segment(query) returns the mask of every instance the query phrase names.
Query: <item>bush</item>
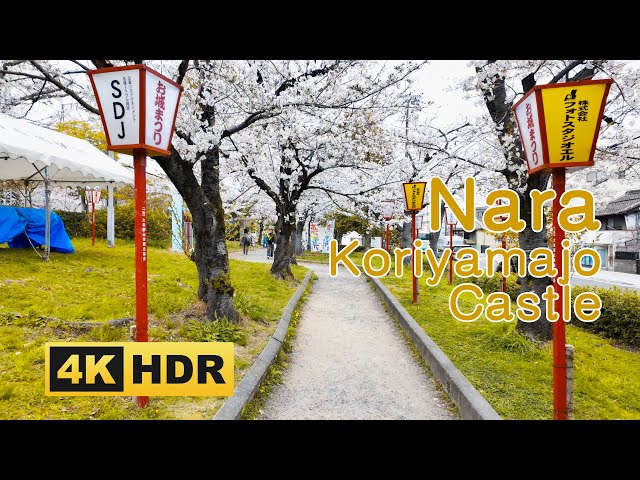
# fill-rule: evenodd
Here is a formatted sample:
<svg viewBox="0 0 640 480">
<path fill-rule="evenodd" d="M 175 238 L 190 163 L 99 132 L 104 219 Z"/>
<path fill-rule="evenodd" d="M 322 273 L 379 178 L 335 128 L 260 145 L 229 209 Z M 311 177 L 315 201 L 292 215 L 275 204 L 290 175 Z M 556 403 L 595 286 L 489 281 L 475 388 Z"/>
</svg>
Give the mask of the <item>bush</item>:
<svg viewBox="0 0 640 480">
<path fill-rule="evenodd" d="M 228 220 L 225 223 L 225 236 L 226 240 L 231 241 L 240 241 L 240 233 L 239 222 L 235 221 L 235 222 Z"/>
<path fill-rule="evenodd" d="M 171 244 L 172 228 L 170 215 L 161 210 L 153 209 L 147 209 L 147 238 L 149 247 L 169 248 Z M 91 237 L 91 215 L 83 212 L 74 212 L 56 211 L 63 221 L 67 232 L 70 237 Z M 118 239 L 134 240 L 134 228 L 135 210 L 132 204 L 114 205 L 115 225 L 115 232 Z M 107 209 L 101 209 L 95 211 L 95 237 L 106 239 L 107 225 Z"/>
<path fill-rule="evenodd" d="M 233 342 L 239 345 L 246 345 L 247 341 L 247 336 L 245 331 L 239 326 L 224 318 L 216 321 L 198 321 L 192 320 L 185 324 L 181 328 L 181 335 L 187 338 L 191 341 L 198 342 Z"/>
<path fill-rule="evenodd" d="M 502 277 L 501 273 L 496 273 L 491 277 L 487 276 L 464 278 L 465 279 L 458 278 L 454 283 L 473 283 L 479 286 L 485 294 L 501 291 Z M 506 291 L 512 301 L 516 301 L 517 296 L 521 293 L 520 286 L 517 282 L 518 277 L 513 273 L 507 280 Z"/>
<path fill-rule="evenodd" d="M 62 220 L 67 233 L 71 238 L 78 237 L 91 237 L 91 225 L 90 216 L 83 212 L 72 212 L 56 210 L 54 211 Z"/>
<path fill-rule="evenodd" d="M 584 322 L 577 319 L 572 311 L 572 316 L 571 320 L 574 325 L 604 337 L 619 341 L 640 348 L 640 295 L 635 291 L 617 287 L 607 288 L 601 288 L 589 286 L 572 286 L 572 299 L 580 293 L 587 291 L 595 292 L 600 298 L 602 302 L 601 316 L 593 322 Z"/>
</svg>

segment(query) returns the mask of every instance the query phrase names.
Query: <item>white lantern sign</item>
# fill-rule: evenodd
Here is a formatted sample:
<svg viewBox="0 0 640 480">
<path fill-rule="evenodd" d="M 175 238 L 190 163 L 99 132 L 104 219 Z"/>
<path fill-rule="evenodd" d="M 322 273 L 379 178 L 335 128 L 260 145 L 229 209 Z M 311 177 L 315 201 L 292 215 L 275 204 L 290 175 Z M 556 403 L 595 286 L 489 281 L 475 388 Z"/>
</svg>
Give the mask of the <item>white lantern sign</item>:
<svg viewBox="0 0 640 480">
<path fill-rule="evenodd" d="M 392 219 L 393 217 L 395 201 L 393 200 L 385 200 L 381 202 L 382 204 L 383 216 L 384 220 L 388 221 Z"/>
<path fill-rule="evenodd" d="M 101 192 L 101 187 L 97 186 L 95 187 L 85 187 L 85 198 L 87 205 L 94 204 L 98 204 L 100 200 Z"/>
<path fill-rule="evenodd" d="M 132 154 L 134 149 L 145 149 L 148 156 L 169 155 L 171 140 L 174 128 L 178 105 L 183 88 L 182 86 L 146 66 L 137 64 L 123 67 L 112 67 L 88 71 L 97 101 L 107 139 L 108 149 Z"/>
<path fill-rule="evenodd" d="M 115 147 L 119 150 L 123 148 L 140 144 L 140 90 L 139 86 L 140 70 L 133 68 L 124 69 L 102 69 L 106 71 L 99 73 L 89 74 L 99 106 L 109 147 Z"/>
</svg>

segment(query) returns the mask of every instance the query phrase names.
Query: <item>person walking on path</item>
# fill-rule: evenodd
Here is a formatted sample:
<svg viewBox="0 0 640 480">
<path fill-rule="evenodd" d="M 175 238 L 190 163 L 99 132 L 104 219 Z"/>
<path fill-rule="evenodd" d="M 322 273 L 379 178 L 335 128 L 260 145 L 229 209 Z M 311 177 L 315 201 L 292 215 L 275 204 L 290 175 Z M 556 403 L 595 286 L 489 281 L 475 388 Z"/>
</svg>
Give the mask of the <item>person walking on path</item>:
<svg viewBox="0 0 640 480">
<path fill-rule="evenodd" d="M 267 258 L 273 258 L 274 252 L 274 246 L 275 236 L 273 230 L 269 230 L 267 233 Z"/>
<path fill-rule="evenodd" d="M 245 228 L 244 231 L 243 235 L 241 239 L 241 243 L 243 248 L 243 253 L 244 255 L 248 255 L 250 244 L 251 246 L 251 237 L 249 233 L 247 228 Z"/>
</svg>

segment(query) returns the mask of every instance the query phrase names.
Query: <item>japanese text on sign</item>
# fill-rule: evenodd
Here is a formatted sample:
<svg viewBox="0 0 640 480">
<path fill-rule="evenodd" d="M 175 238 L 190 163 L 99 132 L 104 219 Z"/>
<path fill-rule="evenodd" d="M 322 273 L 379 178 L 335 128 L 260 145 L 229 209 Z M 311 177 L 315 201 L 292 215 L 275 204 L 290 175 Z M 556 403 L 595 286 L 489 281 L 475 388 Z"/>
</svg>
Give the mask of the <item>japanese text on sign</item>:
<svg viewBox="0 0 640 480">
<path fill-rule="evenodd" d="M 585 122 L 587 121 L 588 105 L 588 100 L 577 100 L 577 89 L 573 89 L 570 93 L 565 96 L 564 101 L 565 116 L 562 133 L 561 156 L 561 161 L 570 161 L 574 159 L 575 153 L 574 149 L 575 139 L 575 134 L 573 133 L 575 129 L 575 120 Z"/>
<path fill-rule="evenodd" d="M 425 191 L 426 182 L 416 182 L 414 183 L 404 183 L 403 188 L 405 197 L 406 209 L 409 210 L 421 210 L 423 206 L 423 202 Z"/>
<path fill-rule="evenodd" d="M 141 218 L 142 216 L 141 225 L 142 247 L 142 260 L 146 262 L 147 260 L 147 244 L 146 239 L 147 241 L 146 230 L 146 207 L 143 206 L 141 210 Z"/>
<path fill-rule="evenodd" d="M 165 107 L 165 96 L 166 88 L 164 84 L 159 81 L 156 88 L 156 96 L 154 106 L 157 107 L 155 112 L 154 135 L 154 141 L 156 145 L 160 144 L 162 140 L 163 119 Z"/>
<path fill-rule="evenodd" d="M 537 151 L 536 135 L 531 103 L 527 102 L 526 105 L 526 110 L 527 126 L 529 133 L 529 137 L 531 149 L 531 162 L 534 166 L 539 164 L 539 159 Z"/>
<path fill-rule="evenodd" d="M 135 105 L 133 102 L 134 95 L 131 75 L 129 75 L 125 78 L 123 78 L 123 85 L 125 85 L 126 110 L 131 110 L 133 121 L 135 121 L 136 117 Z M 131 98 L 131 103 L 130 101 Z"/>
</svg>

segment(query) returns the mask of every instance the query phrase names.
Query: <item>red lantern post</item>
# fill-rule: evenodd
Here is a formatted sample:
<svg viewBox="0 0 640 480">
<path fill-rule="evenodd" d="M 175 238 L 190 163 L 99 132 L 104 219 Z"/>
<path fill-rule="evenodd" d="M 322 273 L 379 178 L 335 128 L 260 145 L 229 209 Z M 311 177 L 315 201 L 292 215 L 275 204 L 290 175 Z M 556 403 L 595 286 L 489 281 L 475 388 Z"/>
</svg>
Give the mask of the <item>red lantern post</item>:
<svg viewBox="0 0 640 480">
<path fill-rule="evenodd" d="M 385 248 L 388 253 L 390 249 L 389 247 L 390 239 L 389 222 L 393 217 L 393 212 L 395 201 L 393 200 L 385 200 L 382 202 L 383 208 L 383 217 L 386 223 L 386 231 Z"/>
<path fill-rule="evenodd" d="M 562 207 L 559 200 L 565 189 L 565 168 L 558 168 L 553 170 L 552 182 L 556 195 L 552 203 L 553 215 L 554 253 L 554 263 L 558 272 L 553 283 L 554 289 L 558 296 L 555 302 L 555 310 L 559 315 L 558 319 L 553 325 L 553 357 L 554 415 L 555 419 L 563 420 L 568 418 L 566 400 L 566 373 L 565 322 L 570 319 L 563 319 L 563 289 L 558 283 L 558 279 L 562 277 L 563 272 L 562 259 L 562 242 L 565 238 L 565 231 L 558 225 L 558 213 Z"/>
<path fill-rule="evenodd" d="M 418 300 L 418 284 L 413 265 L 415 262 L 415 250 L 416 228 L 416 211 L 411 211 L 412 219 L 412 236 L 411 247 L 412 253 L 411 257 L 412 261 L 412 288 L 413 294 L 412 301 L 415 305 Z"/>
<path fill-rule="evenodd" d="M 97 187 L 85 187 L 85 199 L 87 203 L 87 206 L 91 205 L 92 225 L 92 246 L 96 245 L 95 244 L 95 204 L 100 202 L 100 187 L 96 186 Z"/>
<path fill-rule="evenodd" d="M 403 188 L 405 199 L 405 210 L 410 212 L 412 216 L 412 228 L 411 226 L 412 238 L 411 246 L 412 252 L 412 267 L 415 262 L 415 245 L 414 245 L 416 237 L 416 212 L 420 211 L 423 207 L 423 201 L 426 188 L 426 182 L 412 182 L 410 183 L 403 183 Z M 418 285 L 414 267 L 412 269 L 413 299 L 413 303 L 416 304 L 418 300 Z"/>
<path fill-rule="evenodd" d="M 561 208 L 560 199 L 565 190 L 566 169 L 594 166 L 593 159 L 602 118 L 612 79 L 602 79 L 534 86 L 513 106 L 529 174 L 541 171 L 552 171 L 552 183 L 556 195 L 553 201 L 554 260 L 558 272 L 554 280 L 554 290 L 559 295 L 554 306 L 559 318 L 553 325 L 553 386 L 554 420 L 568 420 L 566 388 L 566 351 L 565 324 L 569 319 L 563 319 L 563 291 L 557 280 L 562 276 L 562 242 L 566 234 L 560 227 L 557 220 Z"/>
<path fill-rule="evenodd" d="M 120 151 L 133 155 L 134 159 L 135 246 L 136 282 L 136 342 L 148 342 L 147 256 L 146 193 L 146 156 L 166 156 L 170 154 L 171 140 L 174 130 L 178 106 L 183 87 L 170 79 L 143 65 L 131 65 L 123 67 L 112 67 L 88 71 L 91 82 L 97 101 L 106 135 L 109 150 Z M 143 408 L 149 404 L 149 398 L 145 396 L 140 396 L 135 398 L 138 406 Z"/>
</svg>

